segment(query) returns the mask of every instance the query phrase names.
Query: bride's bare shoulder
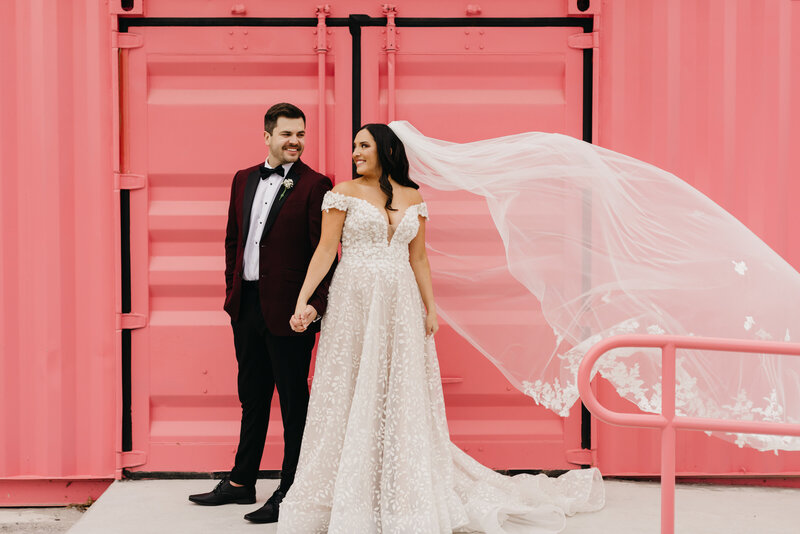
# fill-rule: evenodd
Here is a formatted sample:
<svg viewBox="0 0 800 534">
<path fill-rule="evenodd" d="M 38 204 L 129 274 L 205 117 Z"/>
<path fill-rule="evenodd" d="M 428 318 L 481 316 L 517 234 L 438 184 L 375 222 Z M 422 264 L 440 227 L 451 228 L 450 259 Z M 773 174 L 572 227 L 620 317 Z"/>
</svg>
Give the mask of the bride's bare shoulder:
<svg viewBox="0 0 800 534">
<path fill-rule="evenodd" d="M 411 187 L 403 186 L 399 186 L 398 189 L 401 196 L 405 203 L 409 205 L 417 204 L 423 202 L 422 196 L 419 191 L 419 190 Z"/>
<path fill-rule="evenodd" d="M 338 183 L 333 187 L 332 192 L 353 196 L 353 180 L 346 180 Z"/>
</svg>

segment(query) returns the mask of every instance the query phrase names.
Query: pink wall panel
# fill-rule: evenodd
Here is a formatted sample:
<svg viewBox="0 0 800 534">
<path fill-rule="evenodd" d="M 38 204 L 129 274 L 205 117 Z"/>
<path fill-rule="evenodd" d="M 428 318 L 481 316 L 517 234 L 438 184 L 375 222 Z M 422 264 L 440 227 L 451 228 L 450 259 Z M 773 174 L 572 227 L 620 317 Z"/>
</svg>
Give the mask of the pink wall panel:
<svg viewBox="0 0 800 534">
<path fill-rule="evenodd" d="M 602 17 L 600 107 L 600 144 L 666 168 L 702 191 L 746 224 L 795 267 L 800 267 L 800 223 L 791 206 L 800 191 L 800 183 L 791 179 L 800 165 L 800 153 L 792 149 L 800 140 L 800 4 L 795 0 L 706 1 L 607 0 Z"/>
<path fill-rule="evenodd" d="M 800 215 L 794 207 L 800 194 L 800 183 L 796 178 L 800 161 L 800 96 L 800 3 L 795 0 L 715 0 L 705 1 L 605 0 L 600 20 L 599 138 L 597 143 L 663 167 L 689 182 L 742 221 L 798 270 L 800 265 Z M 679 436 L 678 473 L 767 474 L 800 474 L 800 455 L 744 450 L 697 432 Z M 617 428 L 599 424 L 596 443 L 600 467 L 605 473 L 644 474 L 658 472 L 658 445 L 651 432 Z M 605 386 L 601 391 L 609 406 L 625 407 L 614 391 Z"/>
<path fill-rule="evenodd" d="M 0 161 L 0 303 L 0 502 L 4 504 L 18 504 L 31 500 L 27 479 L 111 478 L 115 475 L 117 423 L 116 407 L 115 296 L 113 189 L 111 127 L 111 49 L 107 8 L 101 3 L 26 1 L 0 2 Z M 65 484 L 52 484 L 55 495 L 42 486 L 37 502 L 57 502 Z M 99 492 L 86 486 L 82 500 Z"/>
<path fill-rule="evenodd" d="M 264 153 L 257 132 L 265 103 L 281 97 L 305 106 L 313 130 L 318 112 L 313 28 L 293 29 L 276 45 L 269 32 L 206 28 L 200 37 L 187 28 L 131 28 L 145 37 L 144 47 L 122 52 L 122 151 L 117 143 L 117 53 L 111 42 L 120 0 L 71 2 L 12 0 L 0 3 L 0 229 L 0 495 L 7 496 L 0 504 L 63 502 L 95 495 L 126 461 L 121 452 L 121 338 L 116 314 L 120 311 L 119 221 L 113 171 L 146 175 L 146 188 L 131 191 L 133 311 L 147 318 L 147 327 L 133 331 L 133 418 L 134 462 L 146 470 L 227 469 L 236 434 L 232 352 L 227 321 L 221 311 L 221 231 L 231 171 Z M 600 46 L 595 52 L 594 141 L 673 171 L 737 216 L 794 266 L 800 269 L 800 215 L 791 202 L 799 196 L 800 124 L 800 3 L 796 0 L 592 0 Z M 492 30 L 476 35 L 452 27 L 433 36 L 422 29 L 399 29 L 397 116 L 454 141 L 534 129 L 580 134 L 575 72 L 558 67 L 558 54 L 582 54 L 576 50 L 534 50 L 539 35 Z M 454 332 L 443 329 L 441 342 L 450 427 L 461 444 L 479 459 L 495 464 L 496 454 L 545 459 L 551 468 L 568 464 L 552 460 L 578 441 L 575 424 L 543 416 L 526 398 L 506 390 L 499 373 L 480 357 L 459 359 L 472 350 Z M 337 181 L 349 177 L 351 49 L 347 27 L 333 30 L 327 72 L 326 168 Z M 720 441 L 691 433 L 681 439 L 679 465 L 685 474 L 800 473 L 800 456 L 740 451 Z M 248 3 L 241 14 L 231 13 L 232 1 L 134 0 L 134 11 L 148 17 L 315 17 L 317 1 Z M 647 474 L 657 471 L 656 453 L 645 432 L 596 425 L 593 440 L 600 466 L 607 474 Z M 363 120 L 385 120 L 387 71 L 383 54 L 362 58 Z M 482 2 L 480 17 L 565 17 L 575 2 L 565 0 Z M 461 92 L 466 109 L 483 100 L 511 102 L 496 118 L 475 114 L 454 131 L 438 130 L 446 116 L 465 117 L 447 96 L 470 84 L 476 93 Z M 398 17 L 468 17 L 466 2 L 397 1 Z M 257 82 L 264 65 L 276 65 L 289 47 L 300 59 L 279 90 Z M 382 17 L 381 4 L 368 0 L 332 2 L 330 17 L 362 13 Z M 383 43 L 378 27 L 364 30 L 364 47 Z M 309 142 L 305 160 L 318 165 L 317 142 Z M 267 448 L 277 450 L 280 426 L 275 424 Z M 548 98 L 565 102 L 565 111 L 541 105 Z M 188 442 L 208 450 L 199 456 L 185 453 Z M 611 406 L 620 401 L 601 384 L 601 393 Z M 483 450 L 486 435 L 493 435 L 495 451 Z M 63 481 L 82 480 L 79 495 Z M 472 376 L 488 377 L 484 384 L 467 385 Z M 483 76 L 470 81 L 470 64 Z M 485 58 L 473 48 L 486 43 Z"/>
<path fill-rule="evenodd" d="M 194 27 L 142 27 L 129 31 L 141 37 L 142 46 L 124 52 L 123 129 L 130 148 L 122 164 L 127 172 L 147 176 L 146 188 L 131 193 L 132 312 L 147 316 L 147 326 L 132 333 L 132 440 L 143 461 L 131 469 L 142 471 L 193 471 L 228 470 L 232 465 L 239 429 L 240 406 L 236 394 L 236 364 L 229 318 L 224 311 L 223 242 L 231 180 L 235 171 L 264 160 L 263 115 L 270 102 L 291 101 L 306 111 L 308 132 L 303 158 L 310 166 L 319 167 L 320 126 L 318 60 L 314 28 Z M 327 169 L 333 178 L 340 168 L 349 173 L 349 162 L 332 156 L 334 150 L 349 154 L 350 88 L 340 82 L 351 75 L 348 29 L 335 28 L 328 37 L 332 49 L 326 60 Z M 262 469 L 279 469 L 282 448 L 282 430 L 276 394 Z"/>
</svg>

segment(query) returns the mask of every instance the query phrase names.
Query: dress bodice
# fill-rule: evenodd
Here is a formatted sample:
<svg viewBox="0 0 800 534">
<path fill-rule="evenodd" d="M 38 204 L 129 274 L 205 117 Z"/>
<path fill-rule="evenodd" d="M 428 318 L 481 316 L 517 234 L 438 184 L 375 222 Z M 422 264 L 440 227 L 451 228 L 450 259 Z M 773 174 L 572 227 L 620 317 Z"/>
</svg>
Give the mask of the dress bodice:
<svg viewBox="0 0 800 534">
<path fill-rule="evenodd" d="M 336 209 L 346 212 L 342 235 L 342 263 L 369 259 L 372 262 L 407 263 L 409 258 L 408 246 L 419 230 L 419 216 L 428 218 L 427 205 L 423 202 L 409 206 L 395 226 L 389 225 L 381 209 L 364 199 L 330 191 L 325 194 L 322 205 L 322 210 Z"/>
</svg>

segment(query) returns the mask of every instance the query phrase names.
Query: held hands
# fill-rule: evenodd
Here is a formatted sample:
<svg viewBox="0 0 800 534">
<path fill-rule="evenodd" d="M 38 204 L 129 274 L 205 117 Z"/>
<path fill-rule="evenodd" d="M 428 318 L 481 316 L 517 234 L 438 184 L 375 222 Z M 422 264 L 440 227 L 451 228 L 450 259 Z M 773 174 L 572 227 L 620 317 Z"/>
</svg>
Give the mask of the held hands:
<svg viewBox="0 0 800 534">
<path fill-rule="evenodd" d="M 290 319 L 290 325 L 293 331 L 298 332 L 304 332 L 317 316 L 317 312 L 314 307 L 309 304 L 303 304 L 298 301 L 294 315 Z"/>
</svg>

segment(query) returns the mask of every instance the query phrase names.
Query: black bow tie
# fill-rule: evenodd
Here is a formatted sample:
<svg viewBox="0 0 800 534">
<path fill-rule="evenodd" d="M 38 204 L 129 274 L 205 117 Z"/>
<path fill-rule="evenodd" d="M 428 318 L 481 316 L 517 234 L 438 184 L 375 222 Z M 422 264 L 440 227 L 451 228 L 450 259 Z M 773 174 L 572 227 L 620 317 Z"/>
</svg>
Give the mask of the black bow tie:
<svg viewBox="0 0 800 534">
<path fill-rule="evenodd" d="M 281 165 L 275 168 L 269 168 L 261 164 L 259 167 L 260 176 L 261 180 L 267 179 L 274 173 L 279 175 L 283 177 L 285 173 L 284 169 Z"/>
</svg>

